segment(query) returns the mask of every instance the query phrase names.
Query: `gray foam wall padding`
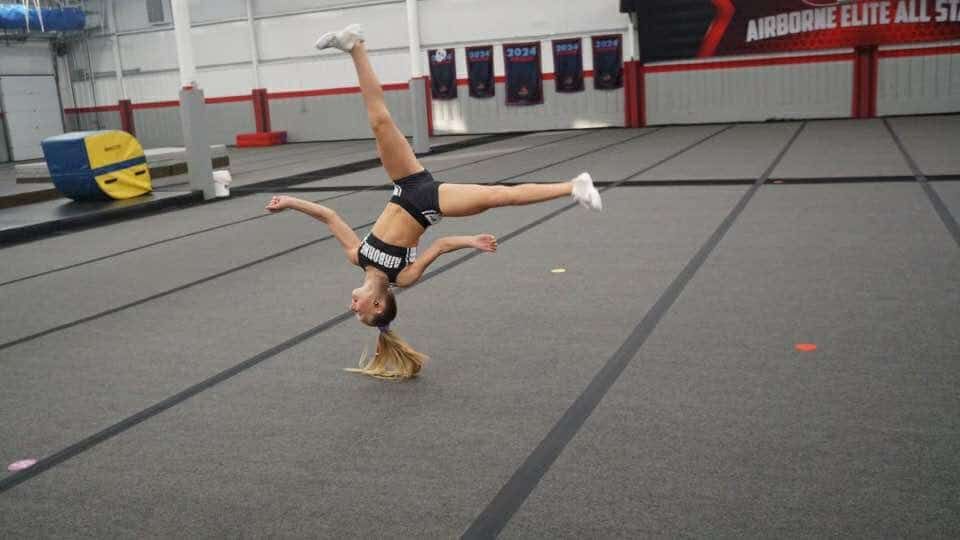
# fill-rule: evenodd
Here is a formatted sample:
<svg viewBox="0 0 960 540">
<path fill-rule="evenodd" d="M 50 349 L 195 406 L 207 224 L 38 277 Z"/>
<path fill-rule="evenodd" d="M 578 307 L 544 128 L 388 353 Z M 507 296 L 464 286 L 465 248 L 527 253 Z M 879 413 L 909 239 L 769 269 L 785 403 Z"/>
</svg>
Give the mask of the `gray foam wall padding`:
<svg viewBox="0 0 960 540">
<path fill-rule="evenodd" d="M 470 98 L 466 87 L 460 87 L 458 99 L 451 101 L 432 101 L 435 134 L 482 133 L 598 127 L 624 126 L 624 90 L 602 91 L 593 89 L 592 80 L 588 80 L 584 92 L 573 94 L 555 93 L 553 81 L 544 81 L 545 104 L 525 107 L 508 106 L 504 103 L 505 89 L 503 83 L 497 84 L 497 96 L 489 99 Z M 366 139 L 371 137 L 362 98 L 358 93 L 297 97 L 271 97 L 269 101 L 272 131 L 286 131 L 290 142 Z M 146 148 L 183 145 L 183 140 L 178 107 L 157 107 L 133 109 L 137 137 Z M 211 144 L 235 144 L 236 134 L 256 131 L 252 103 L 243 102 L 208 104 Z M 409 90 L 387 90 L 385 94 L 386 103 L 395 122 L 405 134 L 411 135 L 413 128 L 413 110 Z M 68 128 L 77 130 L 97 129 L 97 117 L 102 129 L 119 129 L 119 116 L 116 112 L 68 114 Z"/>
<path fill-rule="evenodd" d="M 235 144 L 237 134 L 253 132 L 256 130 L 252 101 L 211 104 L 206 105 L 209 123 L 210 144 L 223 144 L 230 145 Z"/>
<path fill-rule="evenodd" d="M 118 111 L 106 111 L 102 112 L 87 112 L 71 114 L 66 114 L 66 127 L 71 130 L 84 131 L 121 129 L 120 117 Z"/>
<path fill-rule="evenodd" d="M 183 145 L 182 129 L 178 107 L 165 107 L 161 108 L 135 109 L 133 112 L 136 129 L 137 137 L 145 148 L 151 148 Z"/>
<path fill-rule="evenodd" d="M 183 145 L 183 138 L 179 106 L 157 108 L 137 109 L 133 110 L 137 136 L 145 148 Z M 251 101 L 239 102 L 207 104 L 208 125 L 210 144 L 235 144 L 236 134 L 256 131 Z"/>
<path fill-rule="evenodd" d="M 467 86 L 459 86 L 456 100 L 445 101 L 433 100 L 433 120 L 435 133 L 484 133 L 616 126 L 621 127 L 625 125 L 625 105 L 623 89 L 604 91 L 593 89 L 593 79 L 586 79 L 584 92 L 570 94 L 556 93 L 553 81 L 543 81 L 544 101 L 543 105 L 525 106 L 508 106 L 505 102 L 505 83 L 496 83 L 496 94 L 493 98 L 480 99 L 470 97 Z"/>
<path fill-rule="evenodd" d="M 287 131 L 289 141 L 294 142 L 371 138 L 367 117 L 360 94 L 337 94 L 337 95 L 284 98 L 273 97 L 269 101 L 272 129 Z M 406 135 L 412 133 L 412 109 L 409 90 L 385 91 L 386 103 L 395 122 Z"/>
<path fill-rule="evenodd" d="M 287 131 L 289 142 L 359 139 L 372 137 L 360 94 L 341 94 L 337 95 L 270 99 L 271 128 L 275 131 Z M 178 107 L 159 107 L 135 109 L 133 113 L 138 138 L 145 147 L 182 146 L 183 140 Z M 239 102 L 207 104 L 211 144 L 235 144 L 236 134 L 256 131 L 252 102 Z M 396 123 L 407 134 L 412 128 L 412 111 L 408 91 L 386 91 L 387 104 Z"/>
</svg>

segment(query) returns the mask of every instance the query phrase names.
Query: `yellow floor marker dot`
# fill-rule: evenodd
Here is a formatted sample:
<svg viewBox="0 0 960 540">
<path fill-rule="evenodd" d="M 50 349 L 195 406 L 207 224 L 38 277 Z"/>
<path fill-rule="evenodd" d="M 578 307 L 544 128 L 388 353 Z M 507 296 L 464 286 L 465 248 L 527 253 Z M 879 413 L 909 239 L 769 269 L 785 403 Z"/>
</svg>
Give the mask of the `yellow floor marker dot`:
<svg viewBox="0 0 960 540">
<path fill-rule="evenodd" d="M 551 273 L 558 274 L 565 273 L 566 271 L 566 269 L 562 268 L 555 268 L 551 270 Z"/>
</svg>

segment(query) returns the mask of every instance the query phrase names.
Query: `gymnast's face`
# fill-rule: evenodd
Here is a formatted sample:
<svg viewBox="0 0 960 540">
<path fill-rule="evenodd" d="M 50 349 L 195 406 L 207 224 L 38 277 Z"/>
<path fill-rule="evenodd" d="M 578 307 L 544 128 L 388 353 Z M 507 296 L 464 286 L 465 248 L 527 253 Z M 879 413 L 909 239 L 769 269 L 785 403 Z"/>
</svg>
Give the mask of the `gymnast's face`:
<svg viewBox="0 0 960 540">
<path fill-rule="evenodd" d="M 351 296 L 352 300 L 350 309 L 355 313 L 358 320 L 364 324 L 370 326 L 372 321 L 382 310 L 380 303 L 372 292 L 365 287 L 354 289 Z"/>
</svg>

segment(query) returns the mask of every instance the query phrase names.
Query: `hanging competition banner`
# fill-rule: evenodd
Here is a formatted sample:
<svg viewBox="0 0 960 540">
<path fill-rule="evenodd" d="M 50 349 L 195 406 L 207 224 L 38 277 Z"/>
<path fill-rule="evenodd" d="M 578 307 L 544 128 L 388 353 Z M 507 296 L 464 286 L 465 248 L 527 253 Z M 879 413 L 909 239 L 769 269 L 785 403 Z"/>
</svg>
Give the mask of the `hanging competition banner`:
<svg viewBox="0 0 960 540">
<path fill-rule="evenodd" d="M 468 74 L 469 92 L 469 96 L 476 98 L 487 98 L 494 97 L 495 93 L 495 83 L 493 59 L 493 46 L 482 46 L 480 47 L 466 47 L 466 57 Z"/>
<path fill-rule="evenodd" d="M 539 41 L 530 43 L 510 44 L 503 44 L 506 76 L 506 104 L 511 105 L 534 105 L 543 103 L 541 60 Z"/>
<path fill-rule="evenodd" d="M 697 11 L 713 19 L 701 20 L 675 16 L 667 10 L 651 10 L 643 21 L 648 30 L 646 40 L 641 30 L 642 46 L 651 53 L 647 56 L 658 60 L 752 54 L 773 53 L 954 40 L 960 39 L 960 0 L 702 0 L 703 10 Z M 694 50 L 677 44 L 691 25 L 707 29 Z"/>
<path fill-rule="evenodd" d="M 594 88 L 602 90 L 618 89 L 623 87 L 623 59 L 622 51 L 623 41 L 621 35 L 610 35 L 608 36 L 596 36 L 592 37 L 593 49 L 594 73 Z"/>
<path fill-rule="evenodd" d="M 564 93 L 580 92 L 584 90 L 584 80 L 582 50 L 582 41 L 579 37 L 572 39 L 556 40 L 552 41 L 553 50 L 556 92 Z"/>
<path fill-rule="evenodd" d="M 455 49 L 440 49 L 428 51 L 431 79 L 432 95 L 433 99 L 442 100 L 450 100 L 457 98 L 457 83 L 455 59 Z"/>
</svg>

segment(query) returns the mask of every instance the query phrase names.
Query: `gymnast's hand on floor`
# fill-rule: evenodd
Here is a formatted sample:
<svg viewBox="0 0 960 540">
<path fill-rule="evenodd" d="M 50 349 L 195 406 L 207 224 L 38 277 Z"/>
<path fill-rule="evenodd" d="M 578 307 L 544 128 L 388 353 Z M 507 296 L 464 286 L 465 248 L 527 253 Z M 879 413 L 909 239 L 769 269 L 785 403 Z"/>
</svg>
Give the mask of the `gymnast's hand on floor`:
<svg viewBox="0 0 960 540">
<path fill-rule="evenodd" d="M 291 207 L 290 202 L 290 197 L 284 196 L 274 196 L 266 206 L 265 209 L 273 213 L 279 212 L 286 209 Z"/>
<path fill-rule="evenodd" d="M 485 252 L 496 252 L 498 244 L 495 236 L 488 234 L 483 234 L 473 237 L 471 243 L 472 247 Z"/>
</svg>

